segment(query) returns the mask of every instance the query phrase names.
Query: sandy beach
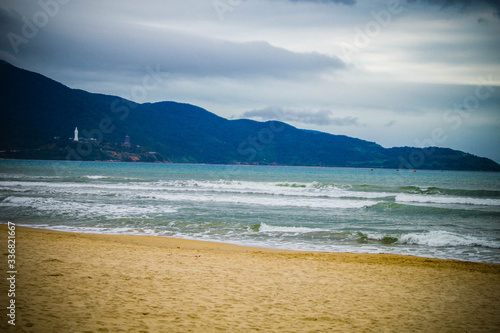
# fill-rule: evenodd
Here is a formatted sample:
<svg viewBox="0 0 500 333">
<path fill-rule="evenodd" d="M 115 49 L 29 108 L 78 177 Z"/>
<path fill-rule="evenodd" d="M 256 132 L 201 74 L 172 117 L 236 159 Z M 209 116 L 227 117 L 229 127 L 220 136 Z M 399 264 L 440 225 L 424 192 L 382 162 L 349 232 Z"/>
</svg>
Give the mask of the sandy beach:
<svg viewBox="0 0 500 333">
<path fill-rule="evenodd" d="M 1 279 L 3 318 L 0 323 L 0 330 L 10 332 L 254 332 L 323 332 L 327 331 L 380 332 L 500 332 L 500 265 L 474 263 L 392 255 L 320 253 L 275 250 L 150 236 L 125 236 L 67 233 L 16 227 L 16 326 L 9 325 L 6 314 L 8 282 L 5 278 Z M 7 271 L 7 225 L 0 225 L 1 241 L 4 276 Z"/>
</svg>

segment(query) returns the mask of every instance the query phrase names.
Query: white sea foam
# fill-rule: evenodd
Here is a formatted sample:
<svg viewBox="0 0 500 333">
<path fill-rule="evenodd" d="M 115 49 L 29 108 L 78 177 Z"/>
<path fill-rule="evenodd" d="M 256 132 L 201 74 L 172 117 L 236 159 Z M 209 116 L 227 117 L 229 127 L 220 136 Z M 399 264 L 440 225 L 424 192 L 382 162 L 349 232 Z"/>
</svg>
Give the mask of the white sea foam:
<svg viewBox="0 0 500 333">
<path fill-rule="evenodd" d="M 132 235 L 162 235 L 161 231 L 149 228 L 121 228 L 113 227 L 115 228 L 97 227 L 74 226 L 60 225 L 36 225 L 19 224 L 19 226 L 24 226 L 34 228 L 46 229 L 51 230 L 69 232 L 87 233 L 104 234 Z"/>
<path fill-rule="evenodd" d="M 321 198 L 344 199 L 342 198 L 365 199 L 377 199 L 389 197 L 394 197 L 394 194 L 378 192 L 351 191 L 334 187 L 327 187 L 317 188 L 311 183 L 305 187 L 290 187 L 278 186 L 278 183 L 267 183 L 236 181 L 210 181 L 178 180 L 176 181 L 165 181 L 145 183 L 81 183 L 61 182 L 57 183 L 53 182 L 7 181 L 0 181 L 0 186 L 3 190 L 22 191 L 40 191 L 44 193 L 48 191 L 56 193 L 91 194 L 115 194 L 120 195 L 127 194 L 131 195 L 135 194 L 140 195 L 144 193 L 151 194 L 156 193 L 160 194 L 166 192 L 181 192 L 201 194 L 207 193 L 259 195 L 265 195 L 274 197 Z M 95 176 L 95 179 L 100 179 L 101 176 Z"/>
<path fill-rule="evenodd" d="M 48 193 L 73 194 L 81 194 L 100 195 L 113 194 L 118 195 L 134 193 L 139 193 L 142 191 L 149 192 L 155 190 L 155 188 L 150 186 L 137 185 L 133 183 L 129 184 L 110 184 L 81 183 L 63 182 L 59 183 L 43 182 L 4 181 L 0 183 L 0 188 L 5 191 L 7 190 L 19 192 L 22 191 L 30 191 L 44 195 Z"/>
<path fill-rule="evenodd" d="M 171 206 L 161 205 L 129 205 L 112 203 L 112 204 L 96 202 L 83 202 L 59 200 L 51 198 L 21 197 L 10 196 L 4 199 L 0 204 L 0 206 L 8 207 L 31 208 L 40 211 L 77 216 L 103 216 L 112 219 L 135 217 L 147 218 L 150 214 L 169 214 L 177 212 L 177 209 Z"/>
<path fill-rule="evenodd" d="M 142 194 L 141 197 L 153 199 L 168 202 L 187 202 L 210 203 L 221 203 L 245 205 L 283 207 L 305 207 L 314 208 L 337 209 L 357 209 L 364 208 L 376 205 L 378 202 L 374 201 L 362 200 L 336 199 L 288 197 L 282 196 L 269 197 L 269 196 L 216 194 L 204 194 L 206 195 L 183 193 L 166 193 L 160 193 Z"/>
<path fill-rule="evenodd" d="M 374 199 L 394 196 L 394 194 L 379 192 L 374 192 L 352 191 L 345 189 L 332 186 L 318 187 L 311 183 L 284 185 L 280 183 L 250 182 L 244 181 L 224 181 L 226 180 L 212 181 L 182 180 L 184 181 L 161 181 L 155 189 L 158 190 L 165 190 L 171 188 L 179 191 L 192 192 L 240 193 L 245 194 L 263 194 L 281 196 L 318 197 L 343 198 L 357 198 Z"/>
<path fill-rule="evenodd" d="M 500 199 L 476 198 L 464 197 L 448 196 L 426 195 L 400 194 L 396 195 L 396 202 L 401 203 L 424 203 L 447 204 L 477 205 L 490 206 L 500 206 Z"/>
<path fill-rule="evenodd" d="M 329 231 L 325 229 L 314 228 L 302 227 L 297 227 L 293 226 L 289 227 L 285 226 L 275 226 L 269 225 L 263 222 L 262 221 L 259 228 L 259 232 L 273 232 L 294 233 L 307 233 L 325 231 Z"/>
<path fill-rule="evenodd" d="M 415 233 L 403 234 L 399 239 L 398 243 L 408 244 L 423 245 L 435 247 L 458 246 L 479 246 L 493 248 L 500 248 L 500 242 L 466 235 L 461 235 L 445 231 L 429 231 L 431 232 L 419 233 Z"/>
<path fill-rule="evenodd" d="M 93 180 L 103 180 L 122 181 L 128 181 L 126 182 L 134 181 L 138 181 L 142 180 L 140 178 L 122 177 L 109 176 L 97 175 L 85 175 L 87 176 L 77 177 L 79 178 Z"/>
<path fill-rule="evenodd" d="M 105 176 L 97 175 L 86 175 L 88 176 L 84 176 L 81 178 L 85 178 L 93 180 L 105 179 L 109 177 Z"/>
</svg>

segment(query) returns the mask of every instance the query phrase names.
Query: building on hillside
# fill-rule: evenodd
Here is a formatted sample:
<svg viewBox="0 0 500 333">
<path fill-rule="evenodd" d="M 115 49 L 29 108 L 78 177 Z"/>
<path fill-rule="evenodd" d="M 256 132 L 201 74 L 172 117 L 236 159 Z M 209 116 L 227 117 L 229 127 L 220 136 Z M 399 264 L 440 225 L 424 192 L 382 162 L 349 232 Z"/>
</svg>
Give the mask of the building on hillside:
<svg viewBox="0 0 500 333">
<path fill-rule="evenodd" d="M 126 147 L 131 147 L 130 139 L 129 135 L 126 135 L 125 137 L 125 141 L 123 142 L 123 146 Z"/>
</svg>

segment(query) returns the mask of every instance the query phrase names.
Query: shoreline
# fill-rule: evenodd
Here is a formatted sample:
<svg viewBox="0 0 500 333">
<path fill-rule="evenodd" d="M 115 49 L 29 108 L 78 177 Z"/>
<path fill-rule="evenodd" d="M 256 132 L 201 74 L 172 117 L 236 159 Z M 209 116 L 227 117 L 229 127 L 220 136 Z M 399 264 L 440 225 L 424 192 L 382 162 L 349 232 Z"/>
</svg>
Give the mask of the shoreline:
<svg viewBox="0 0 500 333">
<path fill-rule="evenodd" d="M 343 257 L 342 256 L 357 258 L 355 259 L 360 261 L 362 257 L 370 258 L 379 256 L 395 262 L 400 260 L 421 263 L 440 262 L 446 265 L 445 263 L 455 264 L 474 265 L 498 266 L 500 274 L 500 263 L 483 262 L 443 258 L 439 258 L 407 254 L 402 254 L 386 252 L 377 253 L 361 252 L 344 252 L 285 249 L 237 244 L 229 242 L 223 242 L 215 240 L 204 240 L 142 234 L 124 234 L 66 231 L 32 227 L 24 225 L 20 226 L 16 222 L 16 229 L 27 229 L 33 232 L 41 231 L 42 232 L 71 234 L 85 238 L 108 241 L 119 243 L 158 247 L 174 248 L 182 245 L 183 249 L 196 250 L 221 250 L 235 252 L 254 252 L 282 254 L 301 254 L 333 256 Z M 0 222 L 0 230 L 6 226 L 7 222 Z"/>
<path fill-rule="evenodd" d="M 311 250 L 276 248 L 264 246 L 239 244 L 230 242 L 225 242 L 217 240 L 206 240 L 175 237 L 143 234 L 102 233 L 91 231 L 73 231 L 59 230 L 47 228 L 40 228 L 16 223 L 16 227 L 37 230 L 43 230 L 53 232 L 67 233 L 81 235 L 93 235 L 97 237 L 101 235 L 104 237 L 108 236 L 126 237 L 141 237 L 164 238 L 171 241 L 164 241 L 168 243 L 177 241 L 182 242 L 190 242 L 204 244 L 208 244 L 203 248 L 211 248 L 210 243 L 215 248 L 228 248 L 235 247 L 231 249 L 236 251 L 239 247 L 242 252 L 244 249 L 278 253 L 281 252 L 321 254 L 354 255 L 365 255 L 369 256 L 374 255 L 390 256 L 415 258 L 416 259 L 446 261 L 478 264 L 497 265 L 500 267 L 500 262 L 493 262 L 477 261 L 448 258 L 431 257 L 423 255 L 407 254 L 387 252 L 364 252 L 338 251 Z M 0 221 L 0 227 L 8 223 L 5 221 Z M 160 241 L 153 241 L 150 243 L 157 244 L 163 243 Z M 146 243 L 145 241 L 141 242 L 136 241 L 135 243 Z M 204 247 L 200 245 L 195 248 Z"/>
<path fill-rule="evenodd" d="M 16 226 L 16 327 L 28 332 L 49 331 L 81 332 L 88 331 L 145 331 L 207 332 L 224 331 L 304 332 L 329 330 L 375 332 L 379 331 L 400 332 L 417 330 L 430 331 L 494 331 L 500 329 L 500 265 L 399 255 L 315 252 L 255 248 L 230 244 L 163 237 L 73 233 Z M 7 225 L 1 225 L 0 230 L 4 261 L 7 247 Z M 0 327 L 10 333 L 15 327 L 8 325 L 4 307 Z M 0 285 L 3 295 L 8 288 L 7 280 L 2 279 Z"/>
<path fill-rule="evenodd" d="M 95 240 L 126 244 L 173 249 L 182 247 L 183 250 L 200 251 L 215 251 L 249 253 L 266 253 L 271 254 L 323 256 L 331 257 L 344 262 L 354 262 L 367 263 L 372 262 L 376 258 L 384 264 L 399 264 L 404 263 L 408 265 L 420 265 L 429 266 L 436 265 L 442 268 L 461 268 L 469 270 L 471 269 L 481 271 L 497 271 L 500 275 L 500 263 L 490 263 L 451 259 L 435 258 L 422 256 L 388 253 L 340 252 L 334 252 L 302 250 L 282 249 L 244 245 L 207 240 L 200 240 L 162 236 L 145 235 L 108 234 L 102 233 L 63 231 L 22 226 L 16 226 L 16 229 L 27 230 L 34 232 L 41 232 L 69 234 L 78 237 Z M 7 225 L 5 224 L 0 224 L 0 230 Z"/>
</svg>

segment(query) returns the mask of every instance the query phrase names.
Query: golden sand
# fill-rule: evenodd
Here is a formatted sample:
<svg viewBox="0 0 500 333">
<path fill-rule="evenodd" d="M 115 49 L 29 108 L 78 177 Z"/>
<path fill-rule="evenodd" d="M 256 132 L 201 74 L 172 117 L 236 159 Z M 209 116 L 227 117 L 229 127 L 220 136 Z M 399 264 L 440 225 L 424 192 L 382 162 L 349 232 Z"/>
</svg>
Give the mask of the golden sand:
<svg viewBox="0 0 500 333">
<path fill-rule="evenodd" d="M 3 278 L 1 283 L 2 317 L 0 321 L 0 331 L 39 332 L 331 332 L 500 332 L 500 265 L 484 264 L 393 255 L 319 253 L 271 250 L 208 242 L 192 241 L 150 236 L 122 236 L 67 233 L 16 227 L 16 327 L 8 325 L 6 313 L 8 281 Z M 7 275 L 7 228 L 4 224 L 0 227 L 3 274 Z"/>
</svg>

